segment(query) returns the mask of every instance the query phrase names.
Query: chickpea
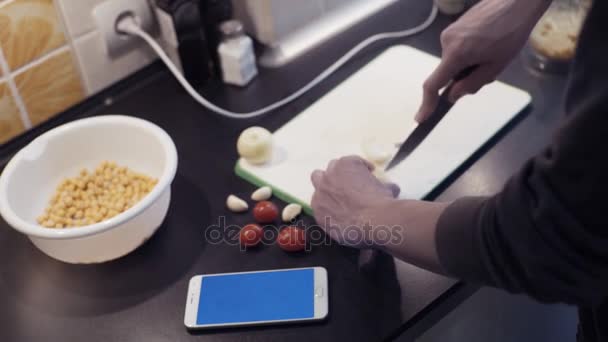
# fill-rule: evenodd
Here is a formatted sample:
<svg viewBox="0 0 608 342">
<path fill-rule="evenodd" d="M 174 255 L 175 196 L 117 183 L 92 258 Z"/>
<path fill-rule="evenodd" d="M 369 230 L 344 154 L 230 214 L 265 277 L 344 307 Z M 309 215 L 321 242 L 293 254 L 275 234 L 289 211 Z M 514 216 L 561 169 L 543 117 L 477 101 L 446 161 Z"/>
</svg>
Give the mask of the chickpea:
<svg viewBox="0 0 608 342">
<path fill-rule="evenodd" d="M 44 223 L 48 220 L 48 216 L 44 215 L 42 215 L 37 218 L 37 223 L 40 225 L 44 225 Z"/>
<path fill-rule="evenodd" d="M 116 216 L 133 206 L 150 192 L 157 185 L 158 180 L 133 171 L 112 161 L 104 161 L 90 172 L 86 169 L 80 170 L 77 177 L 63 179 L 59 184 L 43 213 L 35 220 L 44 227 L 59 229 L 93 224 Z"/>
<path fill-rule="evenodd" d="M 73 204 L 73 198 L 71 196 L 67 195 L 64 199 L 64 201 L 65 205 L 69 207 L 70 206 Z"/>
</svg>

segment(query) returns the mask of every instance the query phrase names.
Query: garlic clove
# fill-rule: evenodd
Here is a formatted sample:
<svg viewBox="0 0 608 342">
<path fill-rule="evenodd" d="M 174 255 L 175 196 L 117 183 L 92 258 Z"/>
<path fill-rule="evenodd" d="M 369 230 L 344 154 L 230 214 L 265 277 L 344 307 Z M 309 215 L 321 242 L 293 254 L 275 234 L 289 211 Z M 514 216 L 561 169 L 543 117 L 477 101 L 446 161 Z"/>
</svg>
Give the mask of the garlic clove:
<svg viewBox="0 0 608 342">
<path fill-rule="evenodd" d="M 365 159 L 377 166 L 382 166 L 386 164 L 391 158 L 394 154 L 396 150 L 394 146 L 388 143 L 380 141 L 381 140 L 374 138 L 366 139 L 362 144 L 362 149 Z"/>
<path fill-rule="evenodd" d="M 263 187 L 262 187 L 257 190 L 252 194 L 251 199 L 255 201 L 265 201 L 271 198 L 272 196 L 272 190 L 269 186 L 265 186 Z"/>
<path fill-rule="evenodd" d="M 373 172 L 373 175 L 379 180 L 384 183 L 389 183 L 390 181 L 390 180 L 385 171 L 383 167 L 376 167 Z"/>
<path fill-rule="evenodd" d="M 284 209 L 282 213 L 282 220 L 285 222 L 292 222 L 295 218 L 301 214 L 302 210 L 302 206 L 298 204 L 288 204 Z"/>
<path fill-rule="evenodd" d="M 238 197 L 234 195 L 230 195 L 227 199 L 226 204 L 229 210 L 233 211 L 234 212 L 244 212 L 248 210 L 248 205 L 245 201 Z"/>
</svg>

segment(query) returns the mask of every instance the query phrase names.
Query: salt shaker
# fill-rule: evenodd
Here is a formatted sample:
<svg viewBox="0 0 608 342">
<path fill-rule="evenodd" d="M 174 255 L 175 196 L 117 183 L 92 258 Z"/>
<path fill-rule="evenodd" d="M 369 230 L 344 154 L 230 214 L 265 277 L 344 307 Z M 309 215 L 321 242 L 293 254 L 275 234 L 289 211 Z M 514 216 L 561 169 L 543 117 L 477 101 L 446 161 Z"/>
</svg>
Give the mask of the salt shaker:
<svg viewBox="0 0 608 342">
<path fill-rule="evenodd" d="M 459 14 L 465 10 L 466 4 L 466 0 L 434 0 L 438 8 L 443 14 L 450 15 L 455 15 Z"/>
<path fill-rule="evenodd" d="M 222 23 L 219 28 L 222 35 L 222 41 L 218 47 L 218 52 L 222 71 L 223 81 L 228 84 L 239 86 L 245 86 L 258 74 L 252 39 L 245 34 L 242 23 L 237 20 L 230 20 Z"/>
</svg>

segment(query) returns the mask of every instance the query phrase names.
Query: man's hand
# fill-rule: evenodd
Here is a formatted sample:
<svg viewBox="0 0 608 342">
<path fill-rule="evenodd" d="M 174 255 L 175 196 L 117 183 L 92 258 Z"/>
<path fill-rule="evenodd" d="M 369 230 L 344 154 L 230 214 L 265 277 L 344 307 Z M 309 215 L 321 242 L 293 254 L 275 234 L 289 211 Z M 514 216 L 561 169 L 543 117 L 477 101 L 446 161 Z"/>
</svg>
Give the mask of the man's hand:
<svg viewBox="0 0 608 342">
<path fill-rule="evenodd" d="M 393 184 L 383 184 L 372 174 L 373 166 L 359 157 L 351 156 L 332 161 L 326 171 L 315 171 L 312 176 L 312 181 L 316 190 L 313 196 L 312 205 L 317 223 L 337 242 L 351 247 L 380 249 L 398 258 L 435 272 L 444 273 L 436 254 L 435 235 L 437 221 L 448 203 L 438 203 L 395 199 L 399 193 L 399 188 Z"/>
<path fill-rule="evenodd" d="M 388 185 L 381 182 L 372 174 L 374 167 L 362 158 L 354 156 L 350 156 L 331 161 L 326 171 L 317 170 L 312 175 L 312 182 L 316 190 L 312 200 L 312 206 L 317 223 L 323 227 L 332 239 L 342 244 L 358 248 L 372 247 L 369 237 L 370 231 L 363 231 L 372 227 L 371 209 L 382 207 L 393 201 L 399 193 L 399 188 L 393 184 Z M 347 231 L 351 229 L 351 234 Z"/>
<path fill-rule="evenodd" d="M 444 31 L 441 36 L 442 54 L 442 60 L 440 64 L 425 82 L 423 86 L 423 101 L 416 116 L 416 121 L 421 122 L 427 119 L 438 104 L 438 91 L 446 86 L 458 73 L 470 66 L 478 65 L 477 69 L 469 76 L 455 83 L 449 95 L 450 101 L 455 102 L 465 95 L 475 93 L 485 85 L 494 81 L 523 47 L 535 25 L 550 4 L 551 0 L 483 0 L 471 9 Z"/>
</svg>

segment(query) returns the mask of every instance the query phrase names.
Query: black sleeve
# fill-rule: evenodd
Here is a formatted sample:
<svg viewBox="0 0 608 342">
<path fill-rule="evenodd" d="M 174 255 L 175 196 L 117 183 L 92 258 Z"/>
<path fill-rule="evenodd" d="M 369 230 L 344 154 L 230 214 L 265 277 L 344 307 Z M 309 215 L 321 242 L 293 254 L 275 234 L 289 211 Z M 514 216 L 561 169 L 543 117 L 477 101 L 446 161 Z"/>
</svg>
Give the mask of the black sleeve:
<svg viewBox="0 0 608 342">
<path fill-rule="evenodd" d="M 581 35 L 566 102 L 566 119 L 550 145 L 542 153 L 531 160 L 509 181 L 501 192 L 491 198 L 465 198 L 453 203 L 440 218 L 437 228 L 437 245 L 440 261 L 449 273 L 465 280 L 503 288 L 511 292 L 526 293 L 542 301 L 557 301 L 583 305 L 596 303 L 606 298 L 608 293 L 608 41 L 603 37 L 608 30 L 608 1 L 595 1 Z"/>
</svg>

